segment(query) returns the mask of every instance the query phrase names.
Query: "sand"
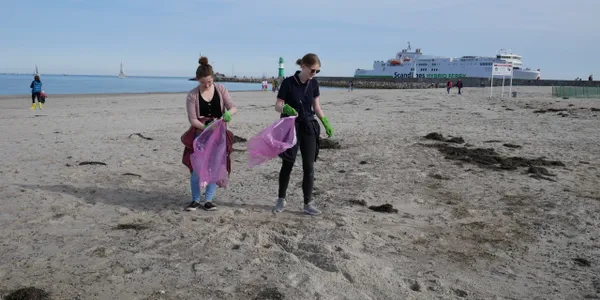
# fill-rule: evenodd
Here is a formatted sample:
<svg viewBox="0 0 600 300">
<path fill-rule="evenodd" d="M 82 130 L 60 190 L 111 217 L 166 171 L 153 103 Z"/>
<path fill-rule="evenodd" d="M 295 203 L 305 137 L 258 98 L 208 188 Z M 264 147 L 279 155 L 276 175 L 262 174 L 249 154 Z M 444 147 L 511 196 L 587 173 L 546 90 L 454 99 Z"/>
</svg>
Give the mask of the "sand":
<svg viewBox="0 0 600 300">
<path fill-rule="evenodd" d="M 31 111 L 29 97 L 0 97 L 0 160 L 0 296 L 20 288 L 33 287 L 48 291 L 53 299 L 568 299 L 600 299 L 600 119 L 600 100 L 551 99 L 550 88 L 517 87 L 518 98 L 488 99 L 489 89 L 464 89 L 464 95 L 447 95 L 445 89 L 323 91 L 322 102 L 342 149 L 322 150 L 316 166 L 315 199 L 324 214 L 314 217 L 302 215 L 301 164 L 293 171 L 287 210 L 276 217 L 269 211 L 275 201 L 280 161 L 276 159 L 249 170 L 244 143 L 236 143 L 230 187 L 216 191 L 216 212 L 183 212 L 190 198 L 188 171 L 181 161 L 180 135 L 188 128 L 183 94 L 51 96 L 43 111 Z M 446 143 L 456 147 L 492 148 L 500 155 L 563 161 L 565 166 L 545 166 L 550 175 L 535 177 L 524 167 L 508 170 L 449 159 L 422 136 L 435 131 L 446 137 L 463 137 L 465 144 Z M 273 110 L 273 92 L 235 92 L 233 98 L 240 111 L 229 127 L 237 135 L 248 139 L 279 117 Z M 392 204 L 398 213 L 378 213 L 359 203 L 369 205 Z M 563 108 L 567 111 L 533 113 L 546 108 Z M 85 161 L 103 162 L 107 165 L 78 165 Z"/>
</svg>

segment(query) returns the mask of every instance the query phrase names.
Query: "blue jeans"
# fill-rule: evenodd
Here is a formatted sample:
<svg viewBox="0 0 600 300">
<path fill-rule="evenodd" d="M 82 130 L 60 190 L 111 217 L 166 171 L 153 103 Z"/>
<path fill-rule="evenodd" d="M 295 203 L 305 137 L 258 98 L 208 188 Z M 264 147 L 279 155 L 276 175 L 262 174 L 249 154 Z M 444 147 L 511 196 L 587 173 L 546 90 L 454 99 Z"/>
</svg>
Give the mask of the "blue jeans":
<svg viewBox="0 0 600 300">
<path fill-rule="evenodd" d="M 200 202 L 201 196 L 201 190 L 200 185 L 199 178 L 196 172 L 194 171 L 193 171 L 190 177 L 190 184 L 192 196 L 192 201 L 196 202 Z M 211 183 L 206 186 L 205 193 L 205 201 L 210 202 L 211 202 L 213 198 L 216 191 L 217 186 L 216 183 Z"/>
<path fill-rule="evenodd" d="M 201 198 L 201 191 L 199 178 L 197 174 L 194 170 L 190 177 L 190 184 L 192 196 L 192 201 L 196 202 L 200 202 Z M 207 184 L 205 191 L 205 202 L 211 202 L 214 196 L 217 187 L 216 183 Z M 199 134 L 195 132 L 195 136 L 196 138 Z"/>
</svg>

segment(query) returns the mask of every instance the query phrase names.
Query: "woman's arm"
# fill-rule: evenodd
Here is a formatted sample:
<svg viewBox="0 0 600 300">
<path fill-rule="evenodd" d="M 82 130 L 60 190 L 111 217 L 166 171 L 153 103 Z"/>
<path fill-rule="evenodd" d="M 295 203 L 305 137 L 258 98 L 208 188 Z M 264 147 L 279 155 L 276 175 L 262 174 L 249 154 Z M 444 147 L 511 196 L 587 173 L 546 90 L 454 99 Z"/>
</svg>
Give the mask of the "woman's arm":
<svg viewBox="0 0 600 300">
<path fill-rule="evenodd" d="M 195 93 L 189 92 L 186 101 L 186 107 L 188 118 L 189 123 L 194 127 L 198 129 L 204 129 L 205 126 L 198 119 L 196 111 L 196 99 L 194 99 L 193 94 Z"/>
<path fill-rule="evenodd" d="M 282 113 L 284 102 L 285 104 L 285 100 L 278 98 L 276 100 L 275 107 L 275 111 L 279 113 Z"/>
<path fill-rule="evenodd" d="M 320 96 L 316 96 L 318 97 L 314 98 L 313 107 L 316 114 L 319 119 L 323 118 L 325 115 L 320 105 Z"/>
<path fill-rule="evenodd" d="M 232 116 L 236 114 L 237 110 L 236 106 L 234 104 L 228 91 L 224 86 L 220 85 L 218 86 L 223 102 L 223 104 L 226 109 L 226 110 L 230 112 Z"/>
</svg>

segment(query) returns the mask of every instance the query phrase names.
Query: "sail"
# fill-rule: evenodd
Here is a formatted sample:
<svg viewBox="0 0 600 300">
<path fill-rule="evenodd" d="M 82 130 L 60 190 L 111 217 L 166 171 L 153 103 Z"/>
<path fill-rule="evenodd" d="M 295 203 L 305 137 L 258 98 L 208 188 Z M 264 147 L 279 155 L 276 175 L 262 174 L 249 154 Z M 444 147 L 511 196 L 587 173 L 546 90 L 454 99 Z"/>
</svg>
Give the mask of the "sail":
<svg viewBox="0 0 600 300">
<path fill-rule="evenodd" d="M 39 73 L 37 65 L 36 64 L 34 74 L 32 75 L 36 76 L 39 76 Z"/>
<path fill-rule="evenodd" d="M 124 78 L 126 77 L 124 73 L 124 70 L 122 62 L 121 62 L 119 75 L 117 76 L 120 78 Z"/>
</svg>

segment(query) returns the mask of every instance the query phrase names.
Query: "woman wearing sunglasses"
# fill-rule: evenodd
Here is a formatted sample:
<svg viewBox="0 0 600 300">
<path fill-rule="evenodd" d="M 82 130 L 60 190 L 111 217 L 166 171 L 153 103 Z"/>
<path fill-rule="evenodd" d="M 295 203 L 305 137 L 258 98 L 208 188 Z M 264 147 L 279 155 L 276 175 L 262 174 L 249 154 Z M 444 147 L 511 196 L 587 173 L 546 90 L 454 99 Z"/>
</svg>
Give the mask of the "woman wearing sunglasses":
<svg viewBox="0 0 600 300">
<path fill-rule="evenodd" d="M 315 206 L 312 197 L 314 177 L 314 163 L 317 158 L 319 150 L 319 143 L 320 127 L 315 115 L 320 119 L 329 137 L 333 136 L 333 130 L 320 105 L 320 97 L 319 84 L 313 77 L 320 72 L 321 62 L 316 54 L 309 53 L 295 63 L 301 67 L 301 71 L 296 71 L 294 75 L 286 78 L 282 82 L 277 97 L 275 108 L 277 112 L 281 113 L 281 117 L 296 116 L 296 128 L 297 142 L 295 146 L 280 154 L 282 165 L 279 176 L 279 194 L 273 213 L 283 212 L 286 202 L 286 192 L 290 179 L 290 175 L 299 149 L 302 155 L 303 177 L 302 187 L 304 198 L 304 207 L 303 212 L 310 215 L 317 215 L 321 213 Z"/>
</svg>

